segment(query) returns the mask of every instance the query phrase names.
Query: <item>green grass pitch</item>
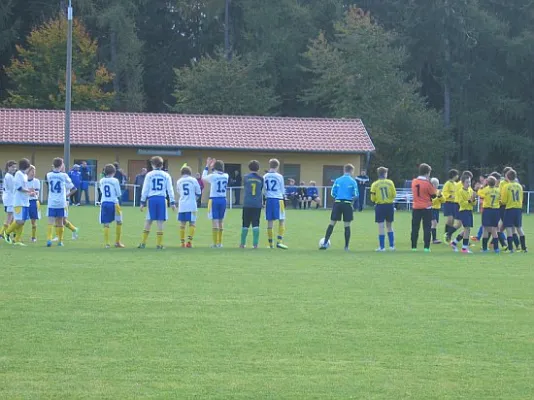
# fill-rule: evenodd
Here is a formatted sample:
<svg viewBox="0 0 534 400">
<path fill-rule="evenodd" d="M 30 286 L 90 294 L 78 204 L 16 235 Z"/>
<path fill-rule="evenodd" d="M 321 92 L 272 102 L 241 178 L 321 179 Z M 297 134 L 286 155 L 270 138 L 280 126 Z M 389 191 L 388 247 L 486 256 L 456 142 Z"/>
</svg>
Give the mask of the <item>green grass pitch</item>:
<svg viewBox="0 0 534 400">
<path fill-rule="evenodd" d="M 454 254 L 446 245 L 434 246 L 431 254 L 409 252 L 409 213 L 396 213 L 397 252 L 376 254 L 377 240 L 372 211 L 355 215 L 351 253 L 343 252 L 343 228 L 337 226 L 329 251 L 316 250 L 330 216 L 326 211 L 288 211 L 287 250 L 239 249 L 240 210 L 228 212 L 223 249 L 209 249 L 211 233 L 205 210 L 201 210 L 194 249 L 178 249 L 178 225 L 173 214 L 165 230 L 165 251 L 156 251 L 154 230 L 146 250 L 135 249 L 141 235 L 144 214 L 135 209 L 125 208 L 124 242 L 127 249 L 104 249 L 97 207 L 71 208 L 71 221 L 81 228 L 80 241 L 71 241 L 67 230 L 65 248 L 45 248 L 46 221 L 40 223 L 37 243 L 22 249 L 0 244 L 0 399 L 350 399 L 534 399 L 534 264 L 532 254 Z M 528 243 L 534 241 L 534 219 L 524 217 Z M 266 234 L 262 225 L 262 245 L 266 245 Z"/>
</svg>

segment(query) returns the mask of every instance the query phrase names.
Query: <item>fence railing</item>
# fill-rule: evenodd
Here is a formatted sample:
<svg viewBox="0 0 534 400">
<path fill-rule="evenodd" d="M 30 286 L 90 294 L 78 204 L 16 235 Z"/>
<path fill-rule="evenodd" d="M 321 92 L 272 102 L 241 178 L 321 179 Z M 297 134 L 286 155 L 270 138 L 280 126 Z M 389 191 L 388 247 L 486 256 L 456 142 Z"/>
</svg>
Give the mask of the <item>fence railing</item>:
<svg viewBox="0 0 534 400">
<path fill-rule="evenodd" d="M 123 192 L 121 200 L 124 205 L 139 206 L 141 191 L 141 186 L 132 184 L 121 185 Z M 410 188 L 397 188 L 397 195 L 394 202 L 397 210 L 411 210 L 413 202 L 413 197 Z M 230 209 L 242 207 L 244 191 L 242 187 L 229 187 L 227 190 L 227 205 Z M 320 201 L 319 208 L 326 209 L 332 208 L 333 200 L 330 195 L 332 186 L 317 186 Z M 523 211 L 527 214 L 534 212 L 534 191 L 524 191 Z M 98 185 L 94 182 L 90 182 L 89 187 L 89 202 L 97 206 L 100 200 Z M 41 181 L 40 202 L 45 204 L 48 197 L 48 189 L 46 181 Z M 372 207 L 373 203 L 370 200 L 370 188 L 366 188 L 362 199 L 364 207 Z M 208 189 L 204 189 L 202 197 L 202 203 L 206 204 L 209 197 Z M 292 204 L 291 199 L 286 199 L 289 208 Z M 480 211 L 480 203 L 477 203 L 477 211 Z M 0 201 L 1 199 L 2 186 L 0 184 Z M 84 203 L 85 198 L 82 199 Z"/>
</svg>

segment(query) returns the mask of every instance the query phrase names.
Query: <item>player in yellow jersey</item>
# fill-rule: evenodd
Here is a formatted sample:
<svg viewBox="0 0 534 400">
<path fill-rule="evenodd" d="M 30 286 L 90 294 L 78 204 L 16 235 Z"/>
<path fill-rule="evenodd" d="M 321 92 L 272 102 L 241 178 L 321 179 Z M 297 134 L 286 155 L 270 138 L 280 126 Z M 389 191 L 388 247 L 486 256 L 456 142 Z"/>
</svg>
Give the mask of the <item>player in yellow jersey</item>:
<svg viewBox="0 0 534 400">
<path fill-rule="evenodd" d="M 431 181 L 432 185 L 436 188 L 437 192 L 436 197 L 432 199 L 432 226 L 431 230 L 432 238 L 432 244 L 441 244 L 442 242 L 437 239 L 437 226 L 439 222 L 440 212 L 442 206 L 445 202 L 445 198 L 442 194 L 442 191 L 438 190 L 439 184 L 439 180 L 436 178 L 432 178 Z"/>
<path fill-rule="evenodd" d="M 451 238 L 453 237 L 455 233 L 459 228 L 463 226 L 463 224 L 461 220 L 459 211 L 460 211 L 459 199 L 458 197 L 460 192 L 463 190 L 465 178 L 469 178 L 470 182 L 473 178 L 473 174 L 469 171 L 465 171 L 461 174 L 460 179 L 455 185 L 455 198 L 454 200 L 457 204 L 457 209 L 458 211 L 454 217 L 454 222 L 452 228 L 450 228 Z"/>
<path fill-rule="evenodd" d="M 489 176 L 486 180 L 486 186 L 478 190 L 478 195 L 483 201 L 482 208 L 483 206 L 482 221 L 483 230 L 482 241 L 482 252 L 488 252 L 488 247 L 489 237 L 491 234 L 492 240 L 493 248 L 496 253 L 500 252 L 499 248 L 498 229 L 500 214 L 499 210 L 500 206 L 500 191 L 497 185 L 497 179 L 493 176 Z"/>
<path fill-rule="evenodd" d="M 451 169 L 448 173 L 448 180 L 444 185 L 442 190 L 442 194 L 444 202 L 443 210 L 444 212 L 444 217 L 446 217 L 445 226 L 445 232 L 444 241 L 450 242 L 452 235 L 456 229 L 454 227 L 454 223 L 455 217 L 458 212 L 458 205 L 455 199 L 456 188 L 456 184 L 459 178 L 459 172 L 455 169 Z"/>
<path fill-rule="evenodd" d="M 458 235 L 456 239 L 451 242 L 451 246 L 456 253 L 458 250 L 457 244 L 462 239 L 462 248 L 461 252 L 467 254 L 471 254 L 472 252 L 469 247 L 470 231 L 474 224 L 473 217 L 473 209 L 476 201 L 475 198 L 475 194 L 471 186 L 471 177 L 469 171 L 467 171 L 462 174 L 461 184 L 462 182 L 462 189 L 455 193 L 459 206 L 459 219 L 461 222 L 463 229 L 462 233 Z"/>
<path fill-rule="evenodd" d="M 525 236 L 522 226 L 523 187 L 516 181 L 517 177 L 517 173 L 512 169 L 507 172 L 506 177 L 508 181 L 504 194 L 501 200 L 505 207 L 505 211 L 503 224 L 507 234 L 508 248 L 508 252 L 514 252 L 514 237 L 513 239 L 514 229 L 518 234 L 522 252 L 527 252 Z"/>
<path fill-rule="evenodd" d="M 375 209 L 375 221 L 378 225 L 379 237 L 379 246 L 376 251 L 381 252 L 385 252 L 385 227 L 387 231 L 390 250 L 395 251 L 394 240 L 394 234 L 392 225 L 394 221 L 394 202 L 396 195 L 396 191 L 394 183 L 391 180 L 387 179 L 388 173 L 388 169 L 384 167 L 379 167 L 377 170 L 378 180 L 373 183 L 370 190 L 371 200 L 376 204 Z"/>
<path fill-rule="evenodd" d="M 500 217 L 499 232 L 499 236 L 501 243 L 501 245 L 505 251 L 507 250 L 506 231 L 504 224 L 504 217 L 506 206 L 502 202 L 503 197 L 507 187 L 509 183 L 506 176 L 508 172 L 513 169 L 510 167 L 504 167 L 503 171 L 499 185 L 500 194 L 501 198 Z"/>
<path fill-rule="evenodd" d="M 380 167 L 376 170 L 378 178 L 371 186 L 371 201 L 375 203 L 375 221 L 378 225 L 378 247 L 377 251 L 381 252 L 386 250 L 386 238 L 385 231 L 387 228 L 389 245 L 389 249 L 393 251 L 395 250 L 395 235 L 393 232 L 393 222 L 395 218 L 395 208 L 393 204 L 397 195 L 397 190 L 395 189 L 395 185 L 388 177 L 388 169 L 385 167 Z"/>
</svg>

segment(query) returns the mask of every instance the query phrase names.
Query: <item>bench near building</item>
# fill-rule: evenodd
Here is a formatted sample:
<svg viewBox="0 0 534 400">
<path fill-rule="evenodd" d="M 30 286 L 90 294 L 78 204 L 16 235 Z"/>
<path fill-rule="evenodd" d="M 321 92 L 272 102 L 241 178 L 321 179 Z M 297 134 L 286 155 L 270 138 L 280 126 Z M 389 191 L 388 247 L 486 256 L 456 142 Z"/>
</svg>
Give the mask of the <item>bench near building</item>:
<svg viewBox="0 0 534 400">
<path fill-rule="evenodd" d="M 286 178 L 294 178 L 297 182 L 315 180 L 318 185 L 330 186 L 333 179 L 341 175 L 343 164 L 350 163 L 356 165 L 356 172 L 365 165 L 366 159 L 375 148 L 361 120 L 357 119 L 335 119 L 163 114 L 77 111 L 73 111 L 71 122 L 71 162 L 75 164 L 85 159 L 92 168 L 93 179 L 97 180 L 98 174 L 107 163 L 118 162 L 129 177 L 131 183 L 141 168 L 147 166 L 147 160 L 154 155 L 163 155 L 167 168 L 174 179 L 178 179 L 180 167 L 186 162 L 197 172 L 201 172 L 208 155 L 225 161 L 226 171 L 231 174 L 238 170 L 243 176 L 247 171 L 247 164 L 252 159 L 256 159 L 262 164 L 262 170 L 267 169 L 268 160 L 273 157 L 281 160 L 281 171 Z M 37 175 L 42 178 L 51 167 L 52 158 L 63 155 L 64 131 L 64 112 L 58 110 L 0 109 L 0 165 L 11 159 L 29 158 L 37 169 Z"/>
</svg>

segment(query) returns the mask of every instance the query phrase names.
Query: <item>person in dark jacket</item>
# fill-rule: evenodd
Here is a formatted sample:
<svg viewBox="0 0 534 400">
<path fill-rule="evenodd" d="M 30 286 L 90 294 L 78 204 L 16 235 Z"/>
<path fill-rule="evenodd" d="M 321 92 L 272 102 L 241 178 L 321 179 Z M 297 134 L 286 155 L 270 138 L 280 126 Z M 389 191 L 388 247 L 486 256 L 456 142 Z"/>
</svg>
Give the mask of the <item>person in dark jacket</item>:
<svg viewBox="0 0 534 400">
<path fill-rule="evenodd" d="M 140 201 L 141 197 L 142 189 L 147 172 L 147 168 L 142 168 L 140 172 L 135 178 L 134 184 L 137 186 L 135 190 L 136 196 L 135 202 L 137 206 L 140 205 Z"/>
<path fill-rule="evenodd" d="M 89 197 L 89 186 L 91 179 L 91 172 L 89 167 L 86 161 L 82 161 L 80 170 L 81 176 L 81 183 L 80 192 L 78 196 L 78 197 L 81 203 L 81 199 L 82 193 L 85 193 L 85 202 L 88 206 L 90 202 Z"/>
<path fill-rule="evenodd" d="M 80 167 L 78 164 L 74 164 L 72 169 L 68 174 L 74 186 L 77 190 L 76 191 L 72 196 L 71 194 L 70 201 L 71 205 L 74 205 L 79 206 L 80 204 L 80 196 L 79 194 L 81 186 L 82 181 L 82 177 L 80 171 Z"/>
</svg>

